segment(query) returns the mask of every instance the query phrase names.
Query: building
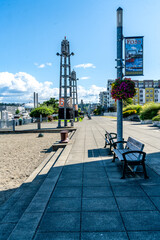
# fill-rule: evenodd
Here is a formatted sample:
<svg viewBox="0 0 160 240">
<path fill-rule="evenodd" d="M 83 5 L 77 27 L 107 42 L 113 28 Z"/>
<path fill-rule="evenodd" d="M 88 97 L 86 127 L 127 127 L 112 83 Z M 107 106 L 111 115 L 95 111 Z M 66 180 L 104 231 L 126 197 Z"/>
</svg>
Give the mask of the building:
<svg viewBox="0 0 160 240">
<path fill-rule="evenodd" d="M 141 81 L 137 80 L 132 80 L 135 82 L 136 94 L 133 99 L 134 104 L 143 104 L 151 102 L 160 103 L 160 80 L 145 80 Z"/>
<path fill-rule="evenodd" d="M 132 80 L 135 82 L 136 94 L 133 99 L 133 103 L 143 105 L 143 104 L 151 102 L 160 103 L 160 80 Z M 115 81 L 113 80 L 108 80 L 107 87 L 107 108 L 113 107 L 115 102 L 115 101 L 111 96 L 111 84 Z"/>
<path fill-rule="evenodd" d="M 107 109 L 112 108 L 115 106 L 115 101 L 116 100 L 112 99 L 111 92 L 112 82 L 113 84 L 114 80 L 109 79 L 107 83 Z"/>
<path fill-rule="evenodd" d="M 100 92 L 99 97 L 99 103 L 102 107 L 106 107 L 107 109 L 107 91 L 102 91 L 104 92 Z"/>
</svg>

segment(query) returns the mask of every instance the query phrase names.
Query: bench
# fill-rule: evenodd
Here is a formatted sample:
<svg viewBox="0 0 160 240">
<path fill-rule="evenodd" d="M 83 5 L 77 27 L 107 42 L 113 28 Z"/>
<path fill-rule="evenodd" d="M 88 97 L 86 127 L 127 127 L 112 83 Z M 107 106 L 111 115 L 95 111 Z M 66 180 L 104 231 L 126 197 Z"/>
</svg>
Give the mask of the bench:
<svg viewBox="0 0 160 240">
<path fill-rule="evenodd" d="M 127 168 L 128 166 L 131 170 L 133 165 L 133 171 L 136 172 L 138 165 L 142 165 L 145 179 L 147 179 L 148 178 L 145 165 L 146 155 L 146 154 L 147 153 L 143 152 L 144 144 L 130 137 L 129 137 L 127 141 L 119 141 L 114 143 L 113 146 L 114 148 L 113 153 L 114 151 L 113 160 L 114 163 L 116 157 L 117 158 L 123 163 L 123 174 L 121 178 L 124 179 Z M 117 149 L 117 144 L 121 144 L 123 145 L 123 149 Z M 125 144 L 125 148 L 124 146 Z"/>
<path fill-rule="evenodd" d="M 110 146 L 110 150 L 109 154 L 113 153 L 112 152 L 113 145 L 117 140 L 117 134 L 115 133 L 110 133 L 107 131 L 106 130 L 105 137 L 105 144 L 104 148 L 106 148 L 108 144 Z"/>
</svg>

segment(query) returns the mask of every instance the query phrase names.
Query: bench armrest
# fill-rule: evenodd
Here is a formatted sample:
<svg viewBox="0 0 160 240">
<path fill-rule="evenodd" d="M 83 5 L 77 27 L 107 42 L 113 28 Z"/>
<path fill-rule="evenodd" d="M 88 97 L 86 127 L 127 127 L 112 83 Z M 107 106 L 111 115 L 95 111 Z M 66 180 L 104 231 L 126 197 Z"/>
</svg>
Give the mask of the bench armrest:
<svg viewBox="0 0 160 240">
<path fill-rule="evenodd" d="M 117 138 L 117 133 L 109 133 L 109 135 L 112 137 L 113 134 L 113 137 Z"/>
<path fill-rule="evenodd" d="M 126 155 L 129 154 L 139 153 L 139 158 L 141 154 L 142 156 L 142 157 L 141 161 L 145 161 L 146 153 L 142 151 L 136 150 L 129 151 L 131 150 L 128 151 L 124 153 L 122 153 L 122 155 L 124 159 L 124 161 L 128 161 L 126 159 Z M 133 161 L 134 161 L 134 160 L 133 159 Z"/>
<path fill-rule="evenodd" d="M 120 143 L 126 144 L 128 142 L 126 141 L 122 140 L 124 141 L 118 141 L 113 143 L 113 147 L 116 148 L 117 144 Z"/>
</svg>

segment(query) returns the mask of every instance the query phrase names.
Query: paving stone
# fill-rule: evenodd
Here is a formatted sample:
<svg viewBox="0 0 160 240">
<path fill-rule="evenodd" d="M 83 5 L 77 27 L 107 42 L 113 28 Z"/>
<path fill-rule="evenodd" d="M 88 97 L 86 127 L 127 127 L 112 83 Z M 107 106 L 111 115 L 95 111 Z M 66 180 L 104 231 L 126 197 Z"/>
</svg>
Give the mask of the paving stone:
<svg viewBox="0 0 160 240">
<path fill-rule="evenodd" d="M 100 173 L 105 174 L 105 170 L 104 167 L 98 166 L 100 167 L 96 166 L 84 166 L 84 172 L 87 172 L 85 171 L 90 172 L 102 172 Z"/>
<path fill-rule="evenodd" d="M 39 232 L 47 232 L 56 231 L 60 232 L 62 231 L 66 232 L 75 231 L 80 231 L 80 213 L 76 212 L 47 212 L 43 217 L 41 223 L 40 222 Z"/>
<path fill-rule="evenodd" d="M 28 202 L 25 202 L 25 200 L 21 201 L 20 200 L 15 204 L 14 203 L 13 207 L 6 215 L 3 219 L 2 222 L 5 223 L 9 223 L 7 222 L 14 223 L 18 222 L 18 221 L 26 209 L 28 205 Z"/>
<path fill-rule="evenodd" d="M 121 186 L 125 185 L 125 186 L 127 185 L 131 187 L 133 186 L 137 186 L 138 185 L 137 180 L 135 177 L 128 177 L 127 179 L 127 177 L 124 179 L 116 178 L 112 178 L 110 177 L 109 179 L 111 186 Z"/>
<path fill-rule="evenodd" d="M 101 187 L 108 186 L 110 185 L 107 177 L 102 179 L 95 178 L 91 178 L 87 179 L 87 178 L 83 180 L 83 186 L 88 187 L 86 186 L 91 186 L 96 187 L 97 186 Z"/>
<path fill-rule="evenodd" d="M 112 178 L 116 178 L 120 179 L 122 175 L 123 174 L 119 171 L 110 171 L 112 172 L 108 171 L 107 170 L 107 174 L 109 179 Z"/>
<path fill-rule="evenodd" d="M 83 212 L 82 215 L 82 231 L 91 231 L 89 232 L 96 231 L 100 232 L 107 231 L 124 231 L 124 227 L 119 213 L 117 212 Z"/>
<path fill-rule="evenodd" d="M 113 186 L 113 191 L 116 197 L 117 196 L 127 196 L 125 197 L 129 196 L 127 197 L 134 196 L 146 196 L 146 195 L 143 190 L 144 189 L 142 189 L 138 186 L 121 185 L 120 185 L 118 186 Z"/>
<path fill-rule="evenodd" d="M 67 172 L 62 172 L 62 173 L 60 177 L 61 178 L 67 178 L 65 177 L 70 178 L 70 177 L 77 178 L 82 178 L 82 172 L 76 172 L 78 171 L 75 172 L 71 172 L 73 173 Z"/>
<path fill-rule="evenodd" d="M 107 178 L 107 176 L 105 172 L 103 174 L 100 172 L 89 172 L 85 171 L 83 177 L 86 178 L 93 178 L 93 177 L 97 178 L 102 177 Z"/>
<path fill-rule="evenodd" d="M 124 232 L 100 232 L 96 233 L 98 232 L 94 232 L 88 233 L 82 232 L 81 235 L 81 240 L 128 240 L 127 234 Z"/>
<path fill-rule="evenodd" d="M 129 231 L 147 230 L 150 231 L 159 230 L 160 232 L 160 213 L 157 211 L 131 211 L 127 212 L 121 212 L 126 228 Z"/>
<path fill-rule="evenodd" d="M 137 232 L 128 232 L 128 233 L 130 240 L 136 240 L 134 239 L 139 240 L 156 240 L 160 239 L 160 231 L 141 231 Z"/>
<path fill-rule="evenodd" d="M 0 224 L 0 238 L 1 240 L 5 240 L 8 239 L 9 236 L 13 229 L 14 229 L 15 225 L 14 223 L 2 223 L 4 224 Z"/>
<path fill-rule="evenodd" d="M 137 211 L 140 210 L 138 211 L 152 210 L 156 210 L 156 209 L 153 204 L 148 197 L 133 197 L 129 196 L 131 197 L 116 197 L 117 201 L 120 211 L 128 211 L 132 210 L 133 212 L 133 210 Z"/>
<path fill-rule="evenodd" d="M 57 197 L 63 197 L 61 198 L 66 197 L 66 198 L 69 197 L 73 197 L 71 198 L 75 197 L 76 198 L 81 197 L 82 193 L 82 187 L 56 187 L 55 191 L 53 193 L 51 198 L 54 197 L 54 198 Z"/>
<path fill-rule="evenodd" d="M 35 238 L 33 239 L 36 240 L 78 240 L 79 238 L 80 233 L 74 233 L 64 232 L 66 233 L 62 232 L 60 232 L 54 233 L 56 232 L 52 232 L 48 233 L 40 233 L 36 234 Z"/>
<path fill-rule="evenodd" d="M 160 197 L 151 197 L 151 199 L 157 208 L 160 210 Z"/>
<path fill-rule="evenodd" d="M 69 179 L 63 179 L 58 181 L 57 186 L 60 187 L 65 187 L 70 186 L 68 187 L 72 186 L 70 187 L 76 187 L 74 186 L 79 187 L 83 186 L 82 185 L 82 179 L 79 179 L 75 178 L 77 179 L 73 179 L 67 178 Z"/>
<path fill-rule="evenodd" d="M 104 197 L 113 196 L 113 194 L 111 188 L 112 187 L 107 186 L 105 187 L 83 187 L 83 197 L 85 198 Z"/>
<path fill-rule="evenodd" d="M 146 193 L 150 196 L 159 196 L 160 198 L 160 185 L 154 185 L 150 184 L 152 185 L 142 185 L 142 187 Z"/>
<path fill-rule="evenodd" d="M 35 232 L 39 222 L 42 215 L 41 213 L 33 213 L 35 214 L 29 213 L 24 213 L 17 225 L 15 227 L 13 231 L 9 237 L 8 240 L 23 240 L 21 239 L 27 240 L 31 240 L 33 238 L 34 232 Z"/>
<path fill-rule="evenodd" d="M 114 198 L 112 197 L 108 197 L 106 198 L 84 198 L 82 202 L 82 211 L 102 211 L 100 212 L 105 211 L 118 211 L 117 205 Z"/>
<path fill-rule="evenodd" d="M 63 173 L 65 169 L 65 171 L 70 171 L 72 172 L 77 171 L 82 171 L 83 169 L 83 164 L 79 164 L 75 165 L 74 164 L 72 165 L 65 165 L 63 168 Z M 75 157 L 76 157 L 76 156 L 75 155 Z"/>
<path fill-rule="evenodd" d="M 80 211 L 81 209 L 81 198 L 52 198 L 49 202 L 47 209 L 47 212 L 60 211 Z"/>
</svg>

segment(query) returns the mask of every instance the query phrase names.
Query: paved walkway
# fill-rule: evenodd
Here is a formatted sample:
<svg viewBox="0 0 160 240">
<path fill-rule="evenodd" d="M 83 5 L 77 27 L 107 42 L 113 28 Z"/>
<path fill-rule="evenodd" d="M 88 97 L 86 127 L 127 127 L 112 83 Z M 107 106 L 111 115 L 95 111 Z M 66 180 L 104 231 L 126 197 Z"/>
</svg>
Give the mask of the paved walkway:
<svg viewBox="0 0 160 240">
<path fill-rule="evenodd" d="M 125 240 L 129 239 L 134 240 L 154 240 L 160 239 L 160 171 L 159 163 L 160 157 L 160 148 L 159 129 L 137 123 L 124 122 L 124 137 L 132 136 L 145 143 L 145 150 L 148 154 L 148 165 L 147 169 L 150 180 L 144 180 L 143 175 L 135 177 L 129 176 L 124 180 L 120 179 L 121 175 L 120 163 L 111 163 L 112 157 L 108 155 L 108 150 L 104 149 L 104 129 L 111 131 L 116 131 L 116 121 L 112 119 L 95 117 L 90 120 L 85 119 L 82 123 L 80 123 L 78 129 L 68 145 L 64 150 L 59 149 L 55 154 L 51 154 L 42 169 L 37 169 L 30 177 L 26 183 L 24 183 L 0 209 L 0 239 L 19 240 L 27 239 L 42 240 L 81 240 Z"/>
</svg>

